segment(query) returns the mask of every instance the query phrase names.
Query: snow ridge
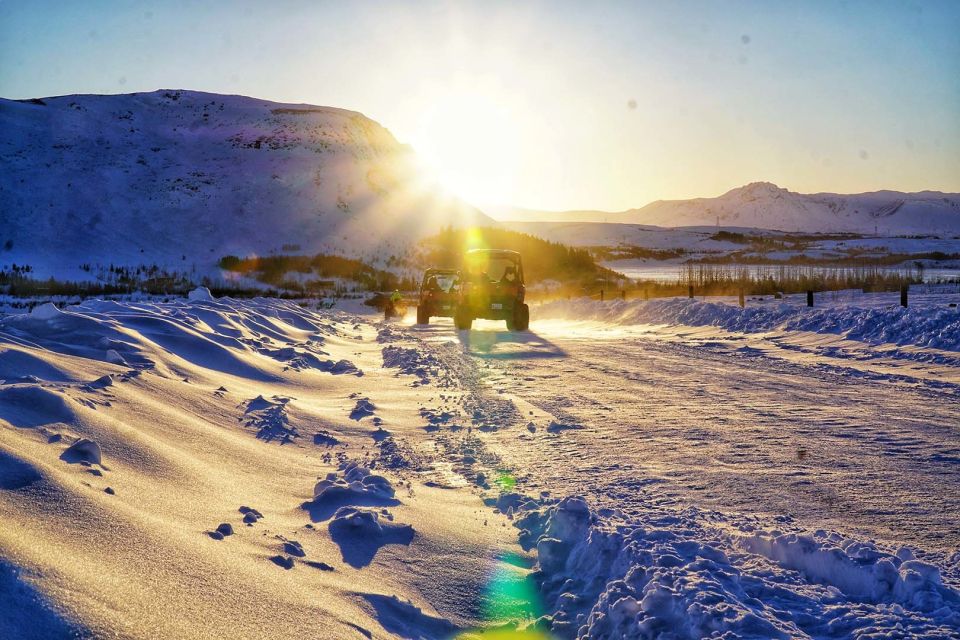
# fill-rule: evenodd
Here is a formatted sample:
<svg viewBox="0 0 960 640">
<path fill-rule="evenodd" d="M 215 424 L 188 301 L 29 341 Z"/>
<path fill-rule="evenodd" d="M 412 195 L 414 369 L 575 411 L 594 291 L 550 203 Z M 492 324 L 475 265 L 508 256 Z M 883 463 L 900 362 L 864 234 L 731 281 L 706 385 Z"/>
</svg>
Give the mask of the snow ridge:
<svg viewBox="0 0 960 640">
<path fill-rule="evenodd" d="M 892 628 L 909 637 L 946 637 L 960 626 L 960 592 L 943 584 L 937 567 L 915 559 L 908 547 L 891 554 L 870 542 L 848 539 L 834 532 L 818 531 L 811 534 L 765 530 L 751 518 L 718 514 L 693 508 L 674 510 L 648 505 L 641 516 L 628 517 L 614 509 L 592 510 L 581 497 L 569 497 L 551 505 L 523 499 L 516 520 L 524 546 L 538 549 L 538 569 L 535 573 L 547 612 L 535 624 L 563 638 L 618 638 L 631 639 L 724 637 L 803 638 L 885 638 Z"/>
<path fill-rule="evenodd" d="M 742 308 L 732 304 L 675 298 L 670 299 L 598 302 L 587 298 L 575 300 L 550 302 L 534 309 L 537 319 L 560 318 L 595 320 L 620 324 L 676 324 L 694 326 L 713 326 L 734 332 L 797 331 L 838 334 L 850 339 L 875 344 L 888 343 L 929 347 L 960 352 L 960 314 L 956 307 L 902 307 L 891 305 L 877 308 L 856 306 L 808 308 L 786 303 Z"/>
</svg>

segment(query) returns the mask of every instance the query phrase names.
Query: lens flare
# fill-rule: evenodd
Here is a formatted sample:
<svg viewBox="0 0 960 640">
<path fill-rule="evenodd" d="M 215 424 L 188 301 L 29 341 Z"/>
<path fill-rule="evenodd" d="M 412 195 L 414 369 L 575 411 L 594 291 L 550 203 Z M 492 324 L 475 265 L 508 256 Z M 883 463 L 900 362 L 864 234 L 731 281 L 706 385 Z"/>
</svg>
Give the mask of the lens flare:
<svg viewBox="0 0 960 640">
<path fill-rule="evenodd" d="M 472 227 L 466 231 L 466 245 L 465 250 L 467 251 L 477 249 L 489 249 L 484 239 L 484 233 L 478 228 Z"/>
<path fill-rule="evenodd" d="M 531 578 L 524 559 L 519 555 L 510 553 L 502 556 L 496 560 L 483 595 L 482 608 L 484 618 L 492 627 L 467 631 L 457 636 L 455 640 L 551 640 L 550 636 L 541 631 L 518 628 L 537 619 L 543 612 L 536 587 Z"/>
<path fill-rule="evenodd" d="M 509 472 L 501 471 L 495 480 L 495 484 L 500 488 L 501 492 L 509 492 L 513 490 L 516 484 L 516 479 Z"/>
</svg>

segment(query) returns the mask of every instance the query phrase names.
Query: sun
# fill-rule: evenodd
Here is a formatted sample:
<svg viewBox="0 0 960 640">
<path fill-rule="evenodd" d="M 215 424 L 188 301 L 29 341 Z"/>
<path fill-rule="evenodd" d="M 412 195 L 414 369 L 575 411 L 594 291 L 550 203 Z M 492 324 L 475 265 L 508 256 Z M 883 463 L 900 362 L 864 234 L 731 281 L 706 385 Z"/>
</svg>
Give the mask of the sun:
<svg viewBox="0 0 960 640">
<path fill-rule="evenodd" d="M 427 172 L 446 189 L 475 205 L 509 203 L 513 197 L 520 167 L 520 142 L 522 133 L 518 114 L 506 103 L 487 92 L 460 89 L 441 93 L 425 103 L 420 113 L 410 141 Z"/>
</svg>

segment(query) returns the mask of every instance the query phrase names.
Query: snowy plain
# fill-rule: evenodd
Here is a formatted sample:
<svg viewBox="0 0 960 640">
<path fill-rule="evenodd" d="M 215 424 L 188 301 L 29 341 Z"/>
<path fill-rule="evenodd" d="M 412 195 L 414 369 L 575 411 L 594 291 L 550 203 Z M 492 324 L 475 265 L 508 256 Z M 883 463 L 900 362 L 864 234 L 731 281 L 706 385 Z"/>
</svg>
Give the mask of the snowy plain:
<svg viewBox="0 0 960 640">
<path fill-rule="evenodd" d="M 888 295 L 805 308 L 797 301 L 749 301 L 745 311 L 729 301 L 561 301 L 534 307 L 532 331 L 512 334 L 487 321 L 459 334 L 446 319 L 422 327 L 342 310 L 315 310 L 287 301 L 214 299 L 200 291 L 187 300 L 96 301 L 0 317 L 0 594 L 16 605 L 0 608 L 0 635 L 30 637 L 239 637 L 476 638 L 477 630 L 513 623 L 542 638 L 682 638 L 715 637 L 802 638 L 957 637 L 960 626 L 960 426 L 960 327 L 953 292 L 932 293 L 905 311 Z"/>
</svg>

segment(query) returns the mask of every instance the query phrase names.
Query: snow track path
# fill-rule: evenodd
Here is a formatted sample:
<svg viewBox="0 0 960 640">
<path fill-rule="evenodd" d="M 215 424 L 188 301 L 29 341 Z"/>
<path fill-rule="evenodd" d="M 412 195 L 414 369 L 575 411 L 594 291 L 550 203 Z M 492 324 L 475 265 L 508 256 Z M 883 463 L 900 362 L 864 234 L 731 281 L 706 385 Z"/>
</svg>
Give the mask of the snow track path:
<svg viewBox="0 0 960 640">
<path fill-rule="evenodd" d="M 511 405 L 522 418 L 485 431 L 480 440 L 496 478 L 493 504 L 515 520 L 523 547 L 537 551 L 535 627 L 557 638 L 813 638 L 960 637 L 960 556 L 955 514 L 960 512 L 960 409 L 955 359 L 950 353 L 921 349 L 909 352 L 798 332 L 730 333 L 710 327 L 622 326 L 554 320 L 537 322 L 534 332 L 516 334 L 483 324 L 456 337 L 477 365 L 471 394 Z M 420 332 L 443 340 L 442 326 Z"/>
<path fill-rule="evenodd" d="M 503 445 L 501 455 L 515 467 L 529 472 L 536 487 L 562 494 L 581 494 L 623 509 L 635 491 L 655 491 L 665 500 L 682 500 L 710 508 L 790 518 L 812 528 L 827 526 L 894 542 L 949 552 L 960 546 L 956 517 L 960 510 L 960 400 L 955 383 L 943 382 L 942 366 L 927 377 L 879 375 L 846 360 L 818 357 L 794 360 L 795 350 L 764 351 L 741 336 L 695 341 L 674 335 L 642 333 L 548 321 L 517 343 L 506 333 L 498 334 L 492 343 L 467 348 L 488 365 L 486 380 L 495 388 L 533 406 L 535 430 L 521 447 Z"/>
</svg>

